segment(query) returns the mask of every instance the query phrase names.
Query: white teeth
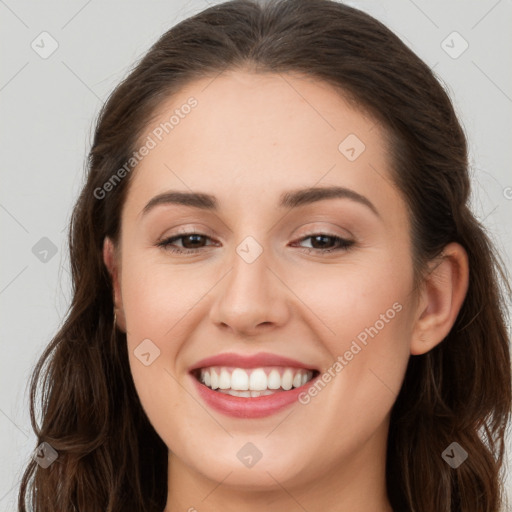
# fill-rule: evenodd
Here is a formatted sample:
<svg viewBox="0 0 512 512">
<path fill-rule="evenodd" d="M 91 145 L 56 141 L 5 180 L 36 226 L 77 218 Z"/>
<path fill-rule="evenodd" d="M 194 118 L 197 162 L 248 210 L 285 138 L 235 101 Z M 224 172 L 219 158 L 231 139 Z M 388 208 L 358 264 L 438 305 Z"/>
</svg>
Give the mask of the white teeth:
<svg viewBox="0 0 512 512">
<path fill-rule="evenodd" d="M 236 368 L 233 371 L 231 375 L 231 389 L 236 390 L 249 390 L 249 378 L 247 374 L 244 370 Z M 206 376 L 208 372 L 205 372 Z M 255 389 L 252 387 L 251 385 L 251 389 Z M 207 384 L 205 379 L 206 386 Z"/>
<path fill-rule="evenodd" d="M 226 369 L 222 369 L 220 375 L 218 384 L 220 389 L 229 389 L 231 386 L 231 379 L 230 375 Z"/>
<path fill-rule="evenodd" d="M 204 379 L 203 381 L 207 386 L 206 382 L 206 378 L 205 380 L 204 378 L 204 373 L 210 373 L 211 380 L 211 384 L 210 385 L 213 390 L 218 389 L 219 386 L 218 381 L 218 375 L 214 368 L 210 369 L 210 372 L 202 372 L 203 379 Z"/>
<path fill-rule="evenodd" d="M 268 394 L 272 394 L 277 391 L 285 391 L 302 386 L 312 379 L 313 372 L 305 369 L 289 368 L 279 368 L 273 367 L 248 369 L 236 368 L 229 369 L 224 367 L 212 367 L 201 369 L 199 377 L 201 382 L 212 389 L 235 396 L 252 397 L 263 396 Z"/>
<path fill-rule="evenodd" d="M 285 390 L 289 390 L 292 388 L 293 382 L 293 374 L 291 370 L 287 368 L 284 372 L 281 380 L 283 389 Z"/>
<path fill-rule="evenodd" d="M 251 397 L 265 396 L 274 394 L 276 392 L 271 390 L 265 389 L 267 390 L 257 391 L 251 391 Z"/>
<path fill-rule="evenodd" d="M 228 389 L 230 390 L 220 390 L 220 392 L 224 394 L 228 394 L 232 396 L 243 397 L 247 398 L 252 397 L 267 396 L 275 393 L 276 392 L 271 390 L 255 391 L 243 391 Z"/>
<path fill-rule="evenodd" d="M 279 389 L 281 386 L 281 378 L 279 373 L 277 370 L 273 369 L 269 374 L 268 379 L 268 388 L 272 390 Z"/>
<path fill-rule="evenodd" d="M 257 369 L 253 370 L 250 376 L 249 387 L 251 390 L 258 391 L 267 390 L 267 377 L 263 369 Z"/>
</svg>

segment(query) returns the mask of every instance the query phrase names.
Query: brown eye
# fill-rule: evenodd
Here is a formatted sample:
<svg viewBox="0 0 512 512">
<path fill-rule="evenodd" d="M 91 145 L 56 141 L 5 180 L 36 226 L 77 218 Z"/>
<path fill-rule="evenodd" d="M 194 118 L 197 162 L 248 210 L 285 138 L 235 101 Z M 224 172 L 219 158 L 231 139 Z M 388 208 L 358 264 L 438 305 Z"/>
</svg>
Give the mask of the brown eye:
<svg viewBox="0 0 512 512">
<path fill-rule="evenodd" d="M 201 242 L 204 241 L 205 236 L 200 234 L 191 234 L 179 237 L 183 239 L 183 240 L 182 244 L 184 248 L 191 249 L 197 248 L 197 247 L 201 246 Z"/>
<path fill-rule="evenodd" d="M 301 238 L 299 242 L 306 240 L 311 239 L 311 247 L 302 247 L 308 251 L 306 252 L 317 251 L 320 253 L 346 250 L 352 246 L 355 242 L 352 240 L 347 240 L 335 235 L 321 233 L 317 233 Z"/>
<path fill-rule="evenodd" d="M 212 238 L 200 233 L 185 233 L 165 239 L 157 243 L 157 246 L 176 253 L 193 253 L 206 246 L 204 243 Z M 176 244 L 176 242 L 181 240 L 181 246 Z"/>
</svg>

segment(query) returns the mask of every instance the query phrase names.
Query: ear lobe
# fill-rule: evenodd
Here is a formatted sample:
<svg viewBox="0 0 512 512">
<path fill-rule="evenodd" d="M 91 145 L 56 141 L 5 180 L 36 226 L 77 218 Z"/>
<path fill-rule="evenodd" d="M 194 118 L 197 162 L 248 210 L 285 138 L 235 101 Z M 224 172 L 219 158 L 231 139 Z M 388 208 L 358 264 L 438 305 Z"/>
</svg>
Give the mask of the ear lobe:
<svg viewBox="0 0 512 512">
<path fill-rule="evenodd" d="M 447 336 L 456 320 L 458 314 L 461 308 L 467 292 L 469 281 L 469 270 L 467 253 L 459 243 L 451 243 L 445 247 L 440 257 L 433 264 L 431 271 L 425 278 L 417 313 L 417 317 L 411 340 L 411 355 L 420 355 L 429 351 L 441 342 Z"/>
<path fill-rule="evenodd" d="M 118 327 L 126 332 L 125 320 L 120 285 L 120 266 L 116 248 L 113 242 L 109 237 L 105 237 L 103 247 L 103 260 L 111 277 L 114 295 L 113 300 L 116 313 Z"/>
</svg>

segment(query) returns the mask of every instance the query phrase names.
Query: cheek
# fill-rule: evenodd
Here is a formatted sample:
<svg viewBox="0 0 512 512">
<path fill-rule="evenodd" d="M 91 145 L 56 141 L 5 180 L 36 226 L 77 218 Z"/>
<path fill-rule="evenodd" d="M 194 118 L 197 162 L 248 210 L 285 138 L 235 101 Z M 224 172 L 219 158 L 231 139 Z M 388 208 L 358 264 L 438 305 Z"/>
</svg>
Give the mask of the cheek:
<svg viewBox="0 0 512 512">
<path fill-rule="evenodd" d="M 123 307 L 125 311 L 128 331 L 133 337 L 147 337 L 163 341 L 167 339 L 176 337 L 175 331 L 182 319 L 185 319 L 211 287 L 208 276 L 197 267 L 193 269 L 184 265 L 176 265 L 161 263 L 154 263 L 142 259 L 128 258 L 125 265 L 122 280 Z M 210 276 L 210 280 L 214 281 L 214 276 Z"/>
<path fill-rule="evenodd" d="M 407 267 L 404 260 L 380 258 L 363 267 L 356 264 L 333 273 L 332 268 L 315 274 L 315 279 L 298 291 L 317 316 L 318 334 L 330 357 L 330 363 L 323 369 L 328 391 L 319 390 L 318 397 L 304 397 L 305 401 L 311 398 L 311 414 L 326 414 L 325 410 L 331 410 L 332 414 L 328 421 L 350 431 L 359 433 L 362 437 L 371 435 L 372 430 L 383 421 L 397 398 L 410 355 L 411 320 L 413 312 L 410 306 L 410 292 L 412 285 L 412 269 Z M 326 400 L 335 400 L 326 404 Z"/>
<path fill-rule="evenodd" d="M 171 421 L 173 417 L 164 418 L 169 411 L 178 411 L 183 404 L 183 389 L 176 379 L 183 378 L 183 368 L 177 366 L 180 352 L 190 344 L 196 329 L 207 313 L 208 299 L 207 295 L 218 279 L 217 273 L 190 266 L 152 262 L 150 258 L 130 255 L 123 261 L 122 288 L 123 307 L 126 319 L 128 352 L 131 371 L 137 392 L 144 408 L 151 419 L 157 423 L 161 420 L 167 427 L 180 428 L 181 423 Z"/>
<path fill-rule="evenodd" d="M 178 348 L 173 344 L 165 343 L 165 336 L 172 336 L 172 329 L 178 318 L 184 314 L 183 299 L 176 282 L 155 266 L 148 264 L 147 258 L 124 252 L 121 282 L 122 303 L 126 322 L 127 343 L 130 366 L 136 388 L 144 407 L 156 399 L 160 391 L 171 384 L 171 378 L 165 370 L 172 371 L 172 363 L 175 359 Z M 166 393 L 166 400 L 172 402 L 172 394 Z"/>
<path fill-rule="evenodd" d="M 301 308 L 304 313 L 309 309 L 310 324 L 319 327 L 317 334 L 330 353 L 334 357 L 350 349 L 353 340 L 357 339 L 363 347 L 370 347 L 370 340 L 375 340 L 375 351 L 381 358 L 383 352 L 392 351 L 399 345 L 406 344 L 408 340 L 406 327 L 409 316 L 407 309 L 412 282 L 412 269 L 408 269 L 406 259 L 401 259 L 395 254 L 385 254 L 381 252 L 374 258 L 369 258 L 362 262 L 355 259 L 342 265 L 317 265 L 313 272 L 301 272 L 309 278 L 293 276 L 294 269 L 290 271 L 287 282 L 292 282 L 294 292 L 306 307 Z"/>
</svg>

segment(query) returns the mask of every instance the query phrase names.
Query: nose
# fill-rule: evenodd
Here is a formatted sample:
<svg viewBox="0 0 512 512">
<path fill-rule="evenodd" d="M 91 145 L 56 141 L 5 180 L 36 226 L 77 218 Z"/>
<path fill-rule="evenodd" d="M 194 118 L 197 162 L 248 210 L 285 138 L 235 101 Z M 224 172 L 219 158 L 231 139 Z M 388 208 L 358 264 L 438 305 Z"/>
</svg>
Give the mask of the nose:
<svg viewBox="0 0 512 512">
<path fill-rule="evenodd" d="M 288 298 L 290 292 L 284 283 L 284 276 L 279 276 L 279 271 L 269 267 L 265 251 L 256 260 L 249 263 L 237 254 L 233 258 L 231 268 L 215 289 L 215 296 L 210 312 L 210 318 L 213 323 L 222 330 L 240 336 L 254 336 L 282 326 L 288 321 L 290 315 Z"/>
</svg>

